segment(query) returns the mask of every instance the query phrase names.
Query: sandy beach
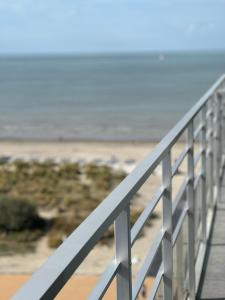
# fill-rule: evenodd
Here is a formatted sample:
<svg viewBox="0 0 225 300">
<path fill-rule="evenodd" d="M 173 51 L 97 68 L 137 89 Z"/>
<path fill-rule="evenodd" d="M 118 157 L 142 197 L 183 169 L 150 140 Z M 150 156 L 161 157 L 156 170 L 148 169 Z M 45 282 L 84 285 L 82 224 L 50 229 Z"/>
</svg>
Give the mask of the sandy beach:
<svg viewBox="0 0 225 300">
<path fill-rule="evenodd" d="M 58 141 L 47 142 L 33 141 L 0 141 L 0 157 L 7 157 L 14 160 L 16 159 L 33 160 L 43 161 L 48 159 L 52 159 L 58 162 L 65 160 L 68 161 L 84 163 L 91 162 L 102 164 L 106 164 L 114 168 L 122 168 L 129 174 L 139 162 L 152 152 L 157 143 L 155 142 L 101 142 L 92 141 L 84 142 L 80 142 L 76 141 L 72 142 Z M 174 161 L 179 155 L 184 147 L 184 143 L 177 143 L 172 150 L 172 160 Z M 156 172 L 160 172 L 159 167 Z"/>
<path fill-rule="evenodd" d="M 77 161 L 81 163 L 91 162 L 107 164 L 115 168 L 124 169 L 127 173 L 131 172 L 140 161 L 153 150 L 155 143 L 111 142 L 37 142 L 12 142 L 7 141 L 0 144 L 0 157 L 8 157 L 13 160 L 18 158 L 28 160 L 34 159 L 41 160 L 45 160 L 50 158 L 59 161 L 65 160 L 72 161 Z M 38 243 L 35 251 L 24 255 L 18 254 L 11 256 L 0 256 L 0 274 L 3 276 L 10 275 L 19 276 L 23 274 L 30 275 L 46 261 L 53 251 L 47 245 L 46 237 L 42 237 Z M 75 273 L 79 276 L 85 276 L 93 278 L 89 276 L 99 276 L 114 256 L 114 245 L 103 245 L 98 243 Z M 158 218 L 154 219 L 151 226 L 146 226 L 144 233 L 135 243 L 132 249 L 132 261 L 133 277 L 137 273 L 149 248 L 157 232 L 161 226 L 161 203 L 155 208 Z M 134 205 L 143 209 L 159 186 L 161 182 L 161 169 L 159 166 L 150 178 L 146 182 L 141 189 Z M 183 179 L 182 171 L 175 178 L 173 185 L 173 194 L 176 193 Z M 178 157 L 184 145 L 182 144 L 177 144 L 172 153 L 173 160 Z M 183 167 L 181 164 L 181 171 Z"/>
<path fill-rule="evenodd" d="M 57 160 L 67 159 L 73 161 L 103 161 L 107 163 L 125 162 L 128 163 L 136 162 L 142 160 L 145 156 L 151 152 L 156 143 L 150 142 L 97 142 L 93 141 L 83 142 L 73 141 L 75 142 L 55 141 L 50 142 L 32 141 L 0 141 L 0 156 L 9 156 L 15 159 L 17 158 L 26 159 L 34 159 L 43 160 L 51 158 Z"/>
</svg>

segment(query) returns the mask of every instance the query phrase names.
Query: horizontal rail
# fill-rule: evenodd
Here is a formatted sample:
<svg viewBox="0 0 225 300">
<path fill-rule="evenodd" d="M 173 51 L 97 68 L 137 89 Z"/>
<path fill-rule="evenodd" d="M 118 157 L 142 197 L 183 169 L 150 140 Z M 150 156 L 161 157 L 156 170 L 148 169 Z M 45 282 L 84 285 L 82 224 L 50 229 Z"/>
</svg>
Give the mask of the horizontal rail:
<svg viewBox="0 0 225 300">
<path fill-rule="evenodd" d="M 172 176 L 174 176 L 177 172 L 180 166 L 184 160 L 189 150 L 190 150 L 189 147 L 185 147 L 185 149 L 184 149 L 176 160 L 173 166 L 172 167 Z"/>
<path fill-rule="evenodd" d="M 205 125 L 204 124 L 200 124 L 199 126 L 194 133 L 194 140 L 196 140 L 197 139 L 199 135 L 205 127 Z"/>
<path fill-rule="evenodd" d="M 154 300 L 160 284 L 161 280 L 163 276 L 163 266 L 161 265 L 158 271 L 153 284 L 150 295 L 149 294 L 148 300 Z"/>
<path fill-rule="evenodd" d="M 195 156 L 194 161 L 194 165 L 196 166 L 201 158 L 205 151 L 204 149 L 201 149 L 197 155 Z"/>
<path fill-rule="evenodd" d="M 183 223 L 184 220 L 187 213 L 187 208 L 185 208 L 182 212 L 177 223 L 173 233 L 172 240 L 172 245 L 174 246 L 177 239 L 179 233 L 182 227 Z"/>
<path fill-rule="evenodd" d="M 206 154 L 207 157 L 211 156 L 213 152 L 211 149 L 207 149 Z"/>
<path fill-rule="evenodd" d="M 101 278 L 95 287 L 91 294 L 88 298 L 88 300 L 93 300 L 102 299 L 112 281 L 117 273 L 119 266 L 120 268 L 120 264 L 118 261 L 114 260 L 112 262 L 105 271 L 102 275 Z"/>
<path fill-rule="evenodd" d="M 208 142 L 209 140 L 213 135 L 213 129 L 209 129 L 211 130 L 208 130 L 207 135 L 206 136 Z"/>
<path fill-rule="evenodd" d="M 135 241 L 138 237 L 140 233 L 147 221 L 150 217 L 151 214 L 158 203 L 163 194 L 165 190 L 164 188 L 160 187 L 156 193 L 154 195 L 150 201 L 147 206 L 141 214 L 133 226 L 131 230 L 131 245 L 133 245 Z"/>
<path fill-rule="evenodd" d="M 219 176 L 220 180 L 222 180 L 224 173 L 225 169 L 224 171 L 224 165 L 223 168 L 220 169 L 220 172 Z"/>
<path fill-rule="evenodd" d="M 197 175 L 197 177 L 195 177 L 194 182 L 194 190 L 196 190 L 198 185 L 200 181 L 203 176 L 204 175 L 200 173 L 200 174 Z"/>
<path fill-rule="evenodd" d="M 186 191 L 187 186 L 189 182 L 190 181 L 185 178 L 182 183 L 178 191 L 172 204 L 172 214 L 174 214 L 179 205 L 181 200 L 183 196 Z"/>
<path fill-rule="evenodd" d="M 162 161 L 166 157 L 169 170 L 172 166 L 168 155 L 172 148 L 194 119 L 199 112 L 203 113 L 207 102 L 213 98 L 218 96 L 218 90 L 225 81 L 225 76 L 224 74 L 173 128 L 161 141 L 154 149 L 102 202 L 89 216 L 64 242 L 53 254 L 41 268 L 37 270 L 34 274 L 12 299 L 16 300 L 33 299 L 31 300 L 46 299 L 51 299 L 55 297 L 99 240 L 104 233 L 123 211 L 128 209 L 132 198 Z M 162 188 L 157 192 L 152 201 L 142 213 L 138 220 L 131 230 L 131 235 L 127 240 L 127 246 L 132 246 L 162 195 L 170 198 L 170 181 L 182 162 L 190 149 L 185 148 L 174 165 L 171 171 L 168 171 L 165 177 L 172 177 L 170 178 L 164 178 L 167 188 Z M 99 283 L 94 291 L 98 296 L 104 294 L 107 285 L 114 276 L 121 272 L 120 268 L 117 269 L 120 263 L 129 268 L 129 251 L 123 253 L 117 261 L 118 265 L 108 269 L 104 275 L 101 283 Z M 217 122 L 218 129 L 213 137 L 218 145 L 217 149 L 220 149 L 220 140 L 221 134 L 218 125 L 220 121 L 220 108 L 217 106 L 217 113 L 213 119 L 213 123 Z M 120 290 L 123 285 L 129 286 L 130 282 L 129 275 L 127 271 L 126 278 L 120 277 L 118 285 Z M 180 198 L 186 189 L 187 181 L 178 194 L 175 202 L 175 206 L 179 204 Z M 194 188 L 196 188 L 200 179 L 204 179 L 206 174 L 202 173 L 194 178 Z M 146 269 L 139 274 L 138 283 L 142 282 Z M 151 263 L 152 251 L 146 258 L 148 263 Z M 133 286 L 135 294 L 141 285 L 137 284 Z M 161 280 L 162 273 L 160 268 L 156 278 Z M 219 183 L 215 187 L 219 196 Z M 176 227 L 174 235 L 178 231 L 181 227 Z M 178 224 L 182 223 L 183 219 L 179 219 Z M 183 210 L 181 216 L 187 213 Z M 202 127 L 199 131 L 204 131 Z M 170 292 L 170 287 L 166 292 Z M 124 262 L 125 257 L 128 261 Z M 169 259 L 166 263 L 170 264 Z M 120 295 L 124 294 L 120 291 Z"/>
<path fill-rule="evenodd" d="M 149 252 L 145 259 L 139 272 L 138 273 L 137 278 L 133 286 L 132 296 L 134 300 L 135 299 L 136 299 L 140 291 L 144 281 L 152 264 L 162 242 L 163 237 L 164 235 L 162 231 L 160 231 L 157 235 L 152 244 Z"/>
</svg>

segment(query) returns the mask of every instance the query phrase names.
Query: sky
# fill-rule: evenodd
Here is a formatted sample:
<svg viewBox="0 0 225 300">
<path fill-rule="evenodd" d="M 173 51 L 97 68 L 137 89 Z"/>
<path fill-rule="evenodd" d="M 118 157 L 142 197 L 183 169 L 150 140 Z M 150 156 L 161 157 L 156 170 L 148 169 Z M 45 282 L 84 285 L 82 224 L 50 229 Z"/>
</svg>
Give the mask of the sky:
<svg viewBox="0 0 225 300">
<path fill-rule="evenodd" d="M 49 53 L 92 53 L 115 52 L 140 52 L 182 50 L 225 50 L 225 0 L 31 0 L 0 0 L 0 54 Z"/>
</svg>

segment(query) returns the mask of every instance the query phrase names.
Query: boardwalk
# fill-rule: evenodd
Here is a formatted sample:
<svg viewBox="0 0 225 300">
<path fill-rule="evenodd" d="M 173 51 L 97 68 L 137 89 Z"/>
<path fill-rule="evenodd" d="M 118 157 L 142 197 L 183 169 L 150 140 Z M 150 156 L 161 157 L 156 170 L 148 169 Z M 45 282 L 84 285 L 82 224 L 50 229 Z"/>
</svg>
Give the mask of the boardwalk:
<svg viewBox="0 0 225 300">
<path fill-rule="evenodd" d="M 206 257 L 205 265 L 203 269 L 202 284 L 201 282 L 199 300 L 206 300 L 215 299 L 213 300 L 225 299 L 225 225 L 224 227 L 225 221 L 225 204 L 219 204 L 216 210 L 214 223 L 213 225 L 211 237 L 209 241 L 208 246 Z"/>
</svg>

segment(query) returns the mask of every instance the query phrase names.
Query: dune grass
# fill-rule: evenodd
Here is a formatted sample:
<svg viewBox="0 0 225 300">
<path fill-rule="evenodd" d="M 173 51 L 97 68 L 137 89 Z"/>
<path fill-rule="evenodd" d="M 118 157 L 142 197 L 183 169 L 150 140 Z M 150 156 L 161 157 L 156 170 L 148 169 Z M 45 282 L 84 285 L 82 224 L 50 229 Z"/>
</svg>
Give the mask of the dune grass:
<svg viewBox="0 0 225 300">
<path fill-rule="evenodd" d="M 0 248 L 0 252 L 7 252 L 10 247 L 16 251 L 27 249 L 29 250 L 42 235 L 48 235 L 48 247 L 57 247 L 98 205 L 125 177 L 126 173 L 121 170 L 116 170 L 106 165 L 99 165 L 92 163 L 81 164 L 67 161 L 57 163 L 52 160 L 47 160 L 43 162 L 38 161 L 34 161 L 14 160 L 16 161 L 2 163 L 0 166 L 0 214 L 7 212 L 7 206 L 10 215 L 11 223 L 15 223 L 16 227 L 10 227 L 7 223 L 7 217 L 5 220 L 5 227 L 0 225 L 0 233 L 1 237 Z M 131 223 L 133 224 L 141 212 L 140 210 L 131 208 Z M 102 241 L 107 243 L 113 235 L 113 230 L 111 227 L 103 236 Z M 20 211 L 24 212 L 24 225 L 19 224 L 20 216 Z M 51 216 L 46 219 L 42 217 L 46 212 Z M 20 208 L 24 206 L 24 211 Z"/>
</svg>

